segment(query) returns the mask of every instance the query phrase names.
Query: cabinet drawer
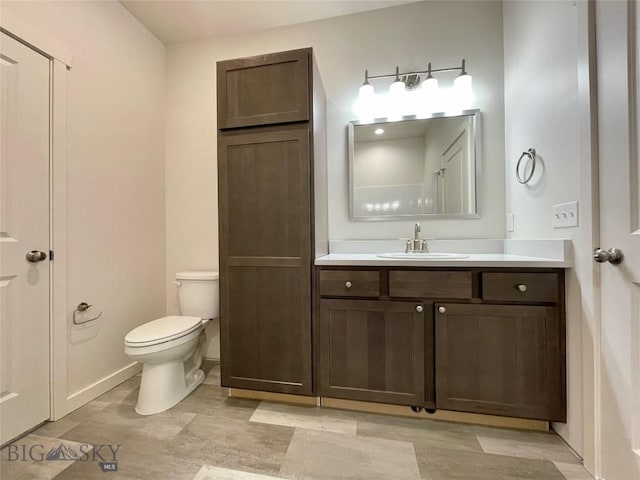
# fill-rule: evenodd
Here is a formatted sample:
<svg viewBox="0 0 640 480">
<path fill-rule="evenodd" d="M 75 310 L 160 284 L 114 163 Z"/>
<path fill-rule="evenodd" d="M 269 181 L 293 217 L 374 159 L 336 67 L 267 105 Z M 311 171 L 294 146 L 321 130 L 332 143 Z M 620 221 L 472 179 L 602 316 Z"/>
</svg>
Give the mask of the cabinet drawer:
<svg viewBox="0 0 640 480">
<path fill-rule="evenodd" d="M 482 273 L 482 300 L 499 301 L 545 302 L 555 302 L 559 301 L 558 275 L 555 273 Z"/>
<path fill-rule="evenodd" d="M 429 298 L 472 298 L 472 287 L 471 272 L 457 271 L 389 271 L 389 296 L 394 297 Z"/>
<path fill-rule="evenodd" d="M 380 283 L 379 279 L 380 275 L 378 271 L 324 270 L 320 271 L 319 290 L 321 296 L 336 296 L 359 297 L 379 297 Z"/>
</svg>

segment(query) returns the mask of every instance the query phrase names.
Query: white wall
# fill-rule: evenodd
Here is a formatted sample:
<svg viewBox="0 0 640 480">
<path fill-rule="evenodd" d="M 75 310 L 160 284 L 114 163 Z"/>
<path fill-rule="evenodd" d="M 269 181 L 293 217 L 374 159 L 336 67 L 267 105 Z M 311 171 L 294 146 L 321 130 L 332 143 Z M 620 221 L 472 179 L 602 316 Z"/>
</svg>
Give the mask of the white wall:
<svg viewBox="0 0 640 480">
<path fill-rule="evenodd" d="M 412 233 L 412 221 L 376 222 L 350 222 L 348 216 L 347 122 L 354 119 L 352 109 L 365 68 L 372 74 L 392 72 L 397 64 L 402 69 L 424 69 L 428 60 L 436 67 L 455 66 L 466 57 L 468 70 L 473 75 L 477 106 L 483 113 L 482 181 L 480 204 L 481 218 L 472 220 L 423 220 L 424 235 L 439 237 L 504 237 L 504 141 L 502 11 L 500 2 L 437 2 L 424 2 L 246 34 L 172 45 L 167 48 L 167 129 L 166 136 L 167 168 L 167 276 L 170 281 L 177 271 L 185 269 L 218 269 L 216 131 L 216 61 L 304 47 L 313 47 L 327 95 L 328 109 L 329 211 L 330 239 L 379 238 L 399 238 Z M 177 312 L 175 291 L 168 290 L 168 312 Z M 219 356 L 215 338 L 207 356 Z M 213 321 L 208 334 L 217 336 L 217 324 Z"/>
<path fill-rule="evenodd" d="M 418 183 L 424 176 L 424 164 L 425 140 L 423 136 L 418 137 L 403 138 L 364 142 L 359 142 L 355 148 L 353 165 L 354 173 L 354 187 L 366 187 L 384 185 L 398 185 Z"/>
<path fill-rule="evenodd" d="M 423 205 L 424 191 L 424 163 L 425 139 L 423 135 L 417 137 L 384 139 L 358 142 L 354 143 L 353 174 L 353 215 L 357 217 L 364 216 L 392 214 L 397 215 L 411 215 L 427 213 Z"/>
<path fill-rule="evenodd" d="M 68 339 L 66 365 L 56 365 L 56 380 L 66 377 L 66 385 L 58 385 L 63 391 L 63 401 L 57 405 L 58 412 L 65 412 L 98 394 L 117 378 L 110 376 L 133 363 L 123 352 L 123 337 L 135 326 L 164 315 L 166 298 L 165 235 L 164 142 L 165 47 L 117 2 L 2 2 L 2 9 L 29 27 L 65 46 L 73 56 L 72 69 L 67 72 L 67 212 L 67 317 L 54 327 L 67 329 Z M 71 311 L 84 300 L 104 312 L 100 322 L 83 329 L 71 326 Z"/>
<path fill-rule="evenodd" d="M 588 411 L 593 407 L 591 398 L 583 394 L 583 376 L 589 367 L 587 360 L 590 354 L 583 346 L 583 338 L 590 338 L 589 327 L 593 312 L 593 263 L 591 259 L 592 220 L 590 180 L 591 176 L 591 160 L 588 155 L 590 138 L 584 131 L 584 126 L 589 123 L 588 94 L 580 82 L 587 64 L 587 25 L 581 10 L 586 8 L 584 3 L 568 1 L 538 2 L 504 2 L 505 125 L 506 129 L 506 211 L 514 213 L 515 229 L 509 238 L 567 238 L 572 239 L 574 268 L 567 271 L 567 348 L 568 374 L 568 420 L 566 424 L 555 424 L 554 428 L 577 452 L 585 455 L 585 465 L 592 471 L 593 454 L 585 439 L 592 436 L 593 418 L 589 419 Z M 580 227 L 555 229 L 551 225 L 551 205 L 573 200 L 580 201 Z M 539 161 L 535 176 L 529 186 L 516 183 L 515 166 L 519 156 L 530 147 L 536 148 Z"/>
</svg>

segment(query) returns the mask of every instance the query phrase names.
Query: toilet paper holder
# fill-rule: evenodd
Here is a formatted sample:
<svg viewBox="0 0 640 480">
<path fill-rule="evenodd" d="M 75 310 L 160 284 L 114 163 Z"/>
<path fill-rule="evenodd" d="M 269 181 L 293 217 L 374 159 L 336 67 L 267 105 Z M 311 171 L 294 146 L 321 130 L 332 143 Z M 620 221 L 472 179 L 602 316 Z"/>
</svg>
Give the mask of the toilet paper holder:
<svg viewBox="0 0 640 480">
<path fill-rule="evenodd" d="M 77 319 L 77 313 L 83 313 L 93 306 L 85 302 L 80 302 L 77 306 L 73 313 L 73 323 L 76 325 L 80 325 L 91 322 L 97 320 L 102 316 L 103 312 L 101 310 L 96 317 L 80 320 Z"/>
</svg>

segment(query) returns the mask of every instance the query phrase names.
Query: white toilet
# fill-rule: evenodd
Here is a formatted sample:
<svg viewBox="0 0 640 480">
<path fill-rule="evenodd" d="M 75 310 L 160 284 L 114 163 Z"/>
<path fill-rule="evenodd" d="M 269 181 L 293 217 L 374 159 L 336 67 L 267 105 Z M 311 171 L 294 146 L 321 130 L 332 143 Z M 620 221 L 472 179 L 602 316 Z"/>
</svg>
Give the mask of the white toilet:
<svg viewBox="0 0 640 480">
<path fill-rule="evenodd" d="M 130 358 L 143 364 L 143 369 L 138 400 L 135 411 L 143 416 L 159 413 L 168 409 L 180 402 L 204 380 L 204 372 L 200 369 L 205 341 L 204 327 L 210 319 L 217 318 L 219 313 L 219 272 L 197 271 L 176 273 L 179 303 L 182 316 L 169 316 L 148 322 L 130 331 L 124 339 L 125 352 Z"/>
</svg>

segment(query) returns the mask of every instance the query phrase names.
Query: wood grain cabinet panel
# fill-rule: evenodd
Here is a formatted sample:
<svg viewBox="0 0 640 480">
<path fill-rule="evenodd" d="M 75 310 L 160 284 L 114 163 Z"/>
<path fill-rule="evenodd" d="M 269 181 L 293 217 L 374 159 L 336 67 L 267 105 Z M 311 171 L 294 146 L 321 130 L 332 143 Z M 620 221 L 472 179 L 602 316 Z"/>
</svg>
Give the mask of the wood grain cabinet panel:
<svg viewBox="0 0 640 480">
<path fill-rule="evenodd" d="M 296 50 L 218 62 L 217 73 L 218 128 L 222 129 L 303 121 L 310 121 L 310 81 L 311 49 Z"/>
<path fill-rule="evenodd" d="M 225 385 L 241 388 L 308 394 L 312 392 L 311 343 L 311 231 L 309 227 L 311 210 L 309 171 L 308 132 L 302 128 L 276 131 L 260 129 L 219 137 L 219 189 L 221 234 L 220 238 L 221 294 L 222 374 Z"/>
<path fill-rule="evenodd" d="M 311 394 L 311 346 L 310 291 L 304 286 L 309 270 L 305 267 L 295 267 L 231 266 L 222 287 L 226 297 L 223 329 L 222 374 L 227 382 L 235 387 L 298 394 Z"/>
<path fill-rule="evenodd" d="M 498 272 L 484 272 L 482 275 L 482 296 L 483 300 L 497 301 L 511 301 L 531 303 L 542 302 L 558 302 L 560 298 L 560 292 L 558 286 L 558 274 L 554 273 L 542 273 L 516 272 L 512 273 Z"/>
<path fill-rule="evenodd" d="M 425 370 L 424 353 L 425 338 L 424 313 L 416 310 L 421 303 L 355 300 L 324 300 L 320 301 L 319 329 L 320 333 L 320 394 L 329 397 L 407 405 L 423 405 L 424 399 Z"/>
<path fill-rule="evenodd" d="M 564 359 L 564 326 L 557 308 L 542 306 L 489 305 L 436 304 L 436 406 L 443 409 L 565 422 L 566 418 L 565 370 Z"/>
<path fill-rule="evenodd" d="M 319 276 L 319 292 L 321 296 L 369 297 L 378 297 L 380 293 L 380 273 L 376 271 L 342 270 L 321 270 Z"/>
<path fill-rule="evenodd" d="M 464 299 L 472 297 L 472 276 L 470 271 L 449 271 L 391 270 L 389 273 L 389 296 L 394 297 L 456 299 Z"/>
<path fill-rule="evenodd" d="M 265 129 L 258 129 L 234 134 L 224 134 L 219 137 L 218 153 L 220 188 L 219 196 L 223 214 L 221 225 L 225 233 L 225 252 L 231 257 L 263 257 L 302 258 L 306 261 L 310 259 L 310 233 L 311 197 L 309 177 L 310 171 L 308 130 L 304 129 L 284 129 L 276 131 Z"/>
</svg>

